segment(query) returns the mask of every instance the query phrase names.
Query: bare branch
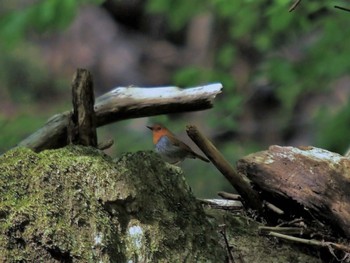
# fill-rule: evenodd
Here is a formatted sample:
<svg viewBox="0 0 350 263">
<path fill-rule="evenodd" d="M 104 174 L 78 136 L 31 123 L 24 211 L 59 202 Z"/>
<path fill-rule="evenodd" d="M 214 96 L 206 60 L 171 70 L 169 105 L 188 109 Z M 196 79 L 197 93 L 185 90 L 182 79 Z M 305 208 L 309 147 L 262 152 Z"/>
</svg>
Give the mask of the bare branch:
<svg viewBox="0 0 350 263">
<path fill-rule="evenodd" d="M 96 99 L 95 110 L 97 127 L 105 125 L 114 122 L 127 119 L 165 114 L 192 111 L 204 110 L 213 107 L 213 101 L 217 95 L 221 92 L 223 86 L 219 83 L 183 89 L 172 87 L 142 88 L 136 87 L 120 87 L 115 89 Z M 62 147 L 67 144 L 67 128 L 70 111 L 52 116 L 45 125 L 41 128 L 19 143 L 18 146 L 26 147 L 38 152 L 43 150 Z"/>
<path fill-rule="evenodd" d="M 350 9 L 338 6 L 334 6 L 334 8 L 339 9 L 345 11 L 350 12 Z"/>
<path fill-rule="evenodd" d="M 239 174 L 235 171 L 233 167 L 210 141 L 210 140 L 200 133 L 196 127 L 192 125 L 187 125 L 187 134 L 197 145 L 210 160 L 225 177 L 237 191 L 242 197 L 242 201 L 244 205 L 255 210 L 262 211 L 262 204 L 257 193 L 253 190 L 249 183 Z"/>
<path fill-rule="evenodd" d="M 347 253 L 350 253 L 350 247 L 347 245 L 342 244 L 338 243 L 322 241 L 317 240 L 313 239 L 306 239 L 292 236 L 279 233 L 275 232 L 271 232 L 267 235 L 272 236 L 286 240 L 303 244 L 311 245 L 319 247 L 326 247 L 329 249 L 334 249 L 341 250 Z"/>
</svg>

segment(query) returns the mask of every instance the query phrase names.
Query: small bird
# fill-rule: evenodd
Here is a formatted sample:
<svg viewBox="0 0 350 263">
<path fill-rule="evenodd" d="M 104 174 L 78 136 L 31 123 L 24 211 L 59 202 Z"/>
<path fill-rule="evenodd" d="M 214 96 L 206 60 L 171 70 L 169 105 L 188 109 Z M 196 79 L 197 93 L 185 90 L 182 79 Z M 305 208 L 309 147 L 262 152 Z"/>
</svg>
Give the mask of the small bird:
<svg viewBox="0 0 350 263">
<path fill-rule="evenodd" d="M 153 136 L 153 144 L 154 142 L 156 152 L 160 154 L 163 159 L 167 162 L 171 164 L 177 164 L 182 161 L 186 158 L 190 158 L 194 159 L 197 158 L 209 163 L 209 160 L 196 153 L 186 144 L 180 140 L 171 132 L 167 128 L 160 124 L 155 124 L 152 126 L 145 126 L 151 130 L 152 130 Z"/>
</svg>

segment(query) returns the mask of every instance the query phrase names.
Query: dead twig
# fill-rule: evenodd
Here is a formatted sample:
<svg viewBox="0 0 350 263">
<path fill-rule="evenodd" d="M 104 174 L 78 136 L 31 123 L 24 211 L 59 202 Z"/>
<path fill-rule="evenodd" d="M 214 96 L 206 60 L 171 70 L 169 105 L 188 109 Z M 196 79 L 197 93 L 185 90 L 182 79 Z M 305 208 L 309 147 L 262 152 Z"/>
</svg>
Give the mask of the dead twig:
<svg viewBox="0 0 350 263">
<path fill-rule="evenodd" d="M 271 232 L 267 235 L 279 238 L 285 240 L 303 244 L 315 246 L 320 247 L 325 247 L 329 249 L 331 252 L 331 249 L 335 249 L 340 250 L 347 253 L 350 253 L 350 246 L 342 244 L 332 242 L 322 241 L 312 239 L 308 239 L 300 238 L 275 232 Z M 335 253 L 330 252 L 333 254 Z"/>
<path fill-rule="evenodd" d="M 234 259 L 231 251 L 231 248 L 228 241 L 226 233 L 226 225 L 224 224 L 220 226 L 220 231 L 219 231 L 222 236 L 223 236 L 225 244 L 227 250 L 228 260 L 229 263 L 234 263 Z"/>
<path fill-rule="evenodd" d="M 350 12 L 350 9 L 338 6 L 334 6 L 334 8 L 339 9 L 345 11 Z"/>
<path fill-rule="evenodd" d="M 225 199 L 234 200 L 241 200 L 241 196 L 237 194 L 234 194 L 222 191 L 219 191 L 217 194 L 221 197 Z"/>
<path fill-rule="evenodd" d="M 192 125 L 188 125 L 186 131 L 188 135 L 197 145 L 216 167 L 225 177 L 237 191 L 242 197 L 242 202 L 247 208 L 251 208 L 255 210 L 262 211 L 262 203 L 259 198 L 258 194 L 253 190 L 251 186 L 241 175 L 236 172 L 232 166 L 224 157 L 219 151 L 211 142 L 210 140 L 200 133 L 196 127 Z"/>
<path fill-rule="evenodd" d="M 289 9 L 288 11 L 290 12 L 294 11 L 299 4 L 300 4 L 301 0 L 296 0 L 293 4 Z"/>
<path fill-rule="evenodd" d="M 284 213 L 284 211 L 271 203 L 270 203 L 266 201 L 265 200 L 264 204 L 267 208 L 276 213 L 280 215 L 283 215 Z"/>
<path fill-rule="evenodd" d="M 290 221 L 286 222 L 282 222 L 281 224 L 277 225 L 277 227 L 281 227 L 285 225 L 292 225 L 303 222 L 304 219 L 302 218 L 298 218 L 294 219 Z"/>
<path fill-rule="evenodd" d="M 261 235 L 269 235 L 271 231 L 272 232 L 275 232 L 288 235 L 300 235 L 305 234 L 305 229 L 301 227 L 275 227 L 263 226 L 259 226 L 258 229 L 258 233 Z"/>
</svg>

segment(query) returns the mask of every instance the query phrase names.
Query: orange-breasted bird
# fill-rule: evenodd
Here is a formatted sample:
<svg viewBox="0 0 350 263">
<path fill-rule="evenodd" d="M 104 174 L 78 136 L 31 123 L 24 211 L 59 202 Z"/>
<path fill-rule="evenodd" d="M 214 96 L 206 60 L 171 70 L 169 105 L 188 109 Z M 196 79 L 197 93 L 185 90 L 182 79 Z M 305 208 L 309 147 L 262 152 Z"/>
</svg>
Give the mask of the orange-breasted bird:
<svg viewBox="0 0 350 263">
<path fill-rule="evenodd" d="M 146 127 L 152 130 L 153 136 L 153 142 L 155 146 L 155 151 L 160 154 L 163 159 L 167 162 L 172 164 L 176 164 L 182 161 L 186 158 L 190 158 L 194 159 L 197 158 L 209 163 L 209 160 L 202 156 L 196 153 L 186 144 L 180 140 L 171 132 L 167 128 L 160 124 L 153 124 L 155 125 Z"/>
</svg>

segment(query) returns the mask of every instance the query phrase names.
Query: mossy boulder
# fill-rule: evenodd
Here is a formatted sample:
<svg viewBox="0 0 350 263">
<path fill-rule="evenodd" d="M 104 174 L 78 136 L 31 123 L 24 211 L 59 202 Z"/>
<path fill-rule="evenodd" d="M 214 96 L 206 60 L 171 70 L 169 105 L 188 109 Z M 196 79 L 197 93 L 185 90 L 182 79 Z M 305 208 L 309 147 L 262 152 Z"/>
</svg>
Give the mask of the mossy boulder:
<svg viewBox="0 0 350 263">
<path fill-rule="evenodd" d="M 123 155 L 119 160 L 113 160 L 96 149 L 74 146 L 60 149 L 44 151 L 38 154 L 24 148 L 14 149 L 0 156 L 0 262 L 224 262 L 225 250 L 219 243 L 217 229 L 208 221 L 202 208 L 195 199 L 185 181 L 180 169 L 166 164 L 156 154 L 149 152 L 141 152 Z"/>
</svg>

